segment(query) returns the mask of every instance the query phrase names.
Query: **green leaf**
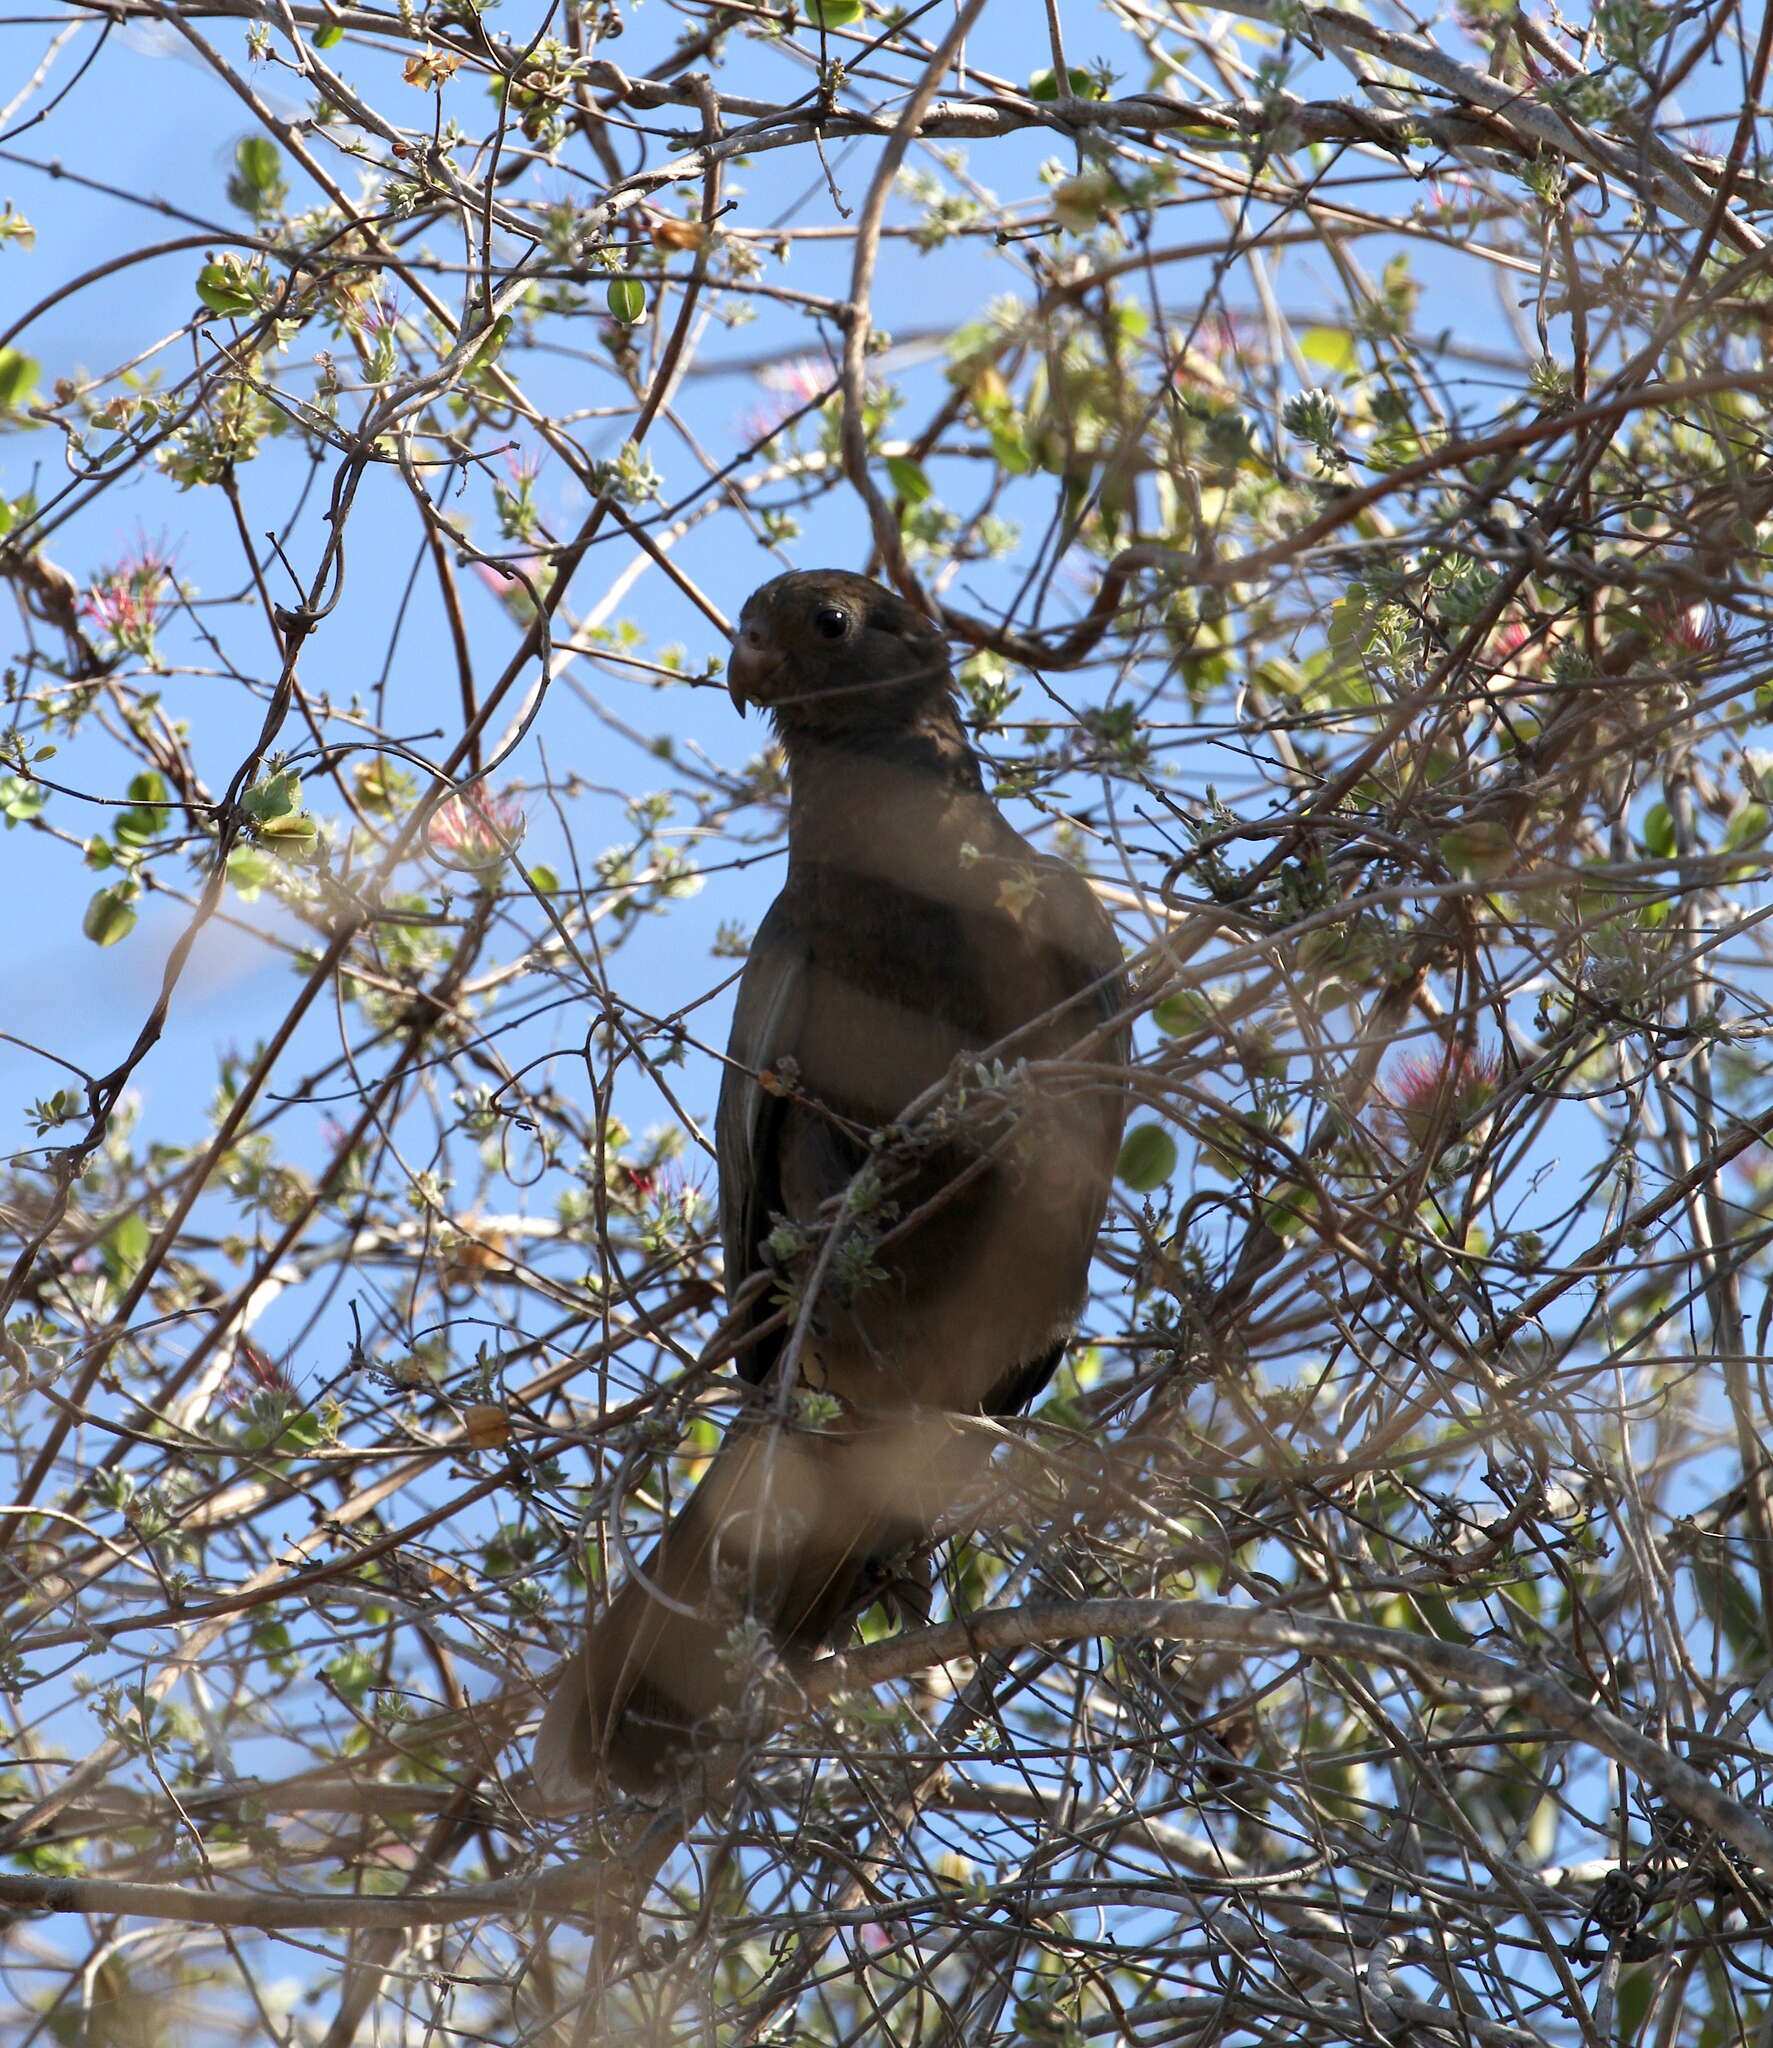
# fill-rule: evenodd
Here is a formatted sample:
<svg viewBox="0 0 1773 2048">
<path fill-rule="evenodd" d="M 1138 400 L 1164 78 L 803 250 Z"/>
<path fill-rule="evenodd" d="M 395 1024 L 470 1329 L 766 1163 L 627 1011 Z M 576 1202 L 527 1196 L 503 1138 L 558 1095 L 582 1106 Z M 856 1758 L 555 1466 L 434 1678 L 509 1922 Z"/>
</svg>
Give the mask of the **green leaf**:
<svg viewBox="0 0 1773 2048">
<path fill-rule="evenodd" d="M 10 775 L 0 780 L 0 816 L 4 816 L 8 826 L 33 819 L 41 813 L 47 801 L 47 791 L 39 784 L 25 777 Z"/>
<path fill-rule="evenodd" d="M 266 854 L 254 847 L 237 846 L 230 852 L 227 862 L 228 877 L 243 904 L 255 902 L 274 872 L 273 864 Z"/>
<path fill-rule="evenodd" d="M 1672 815 L 1666 803 L 1658 802 L 1646 813 L 1642 834 L 1642 841 L 1648 852 L 1659 859 L 1674 855 L 1677 846 Z"/>
<path fill-rule="evenodd" d="M 255 300 L 243 290 L 236 275 L 217 263 L 209 263 L 200 270 L 196 283 L 196 293 L 203 305 L 218 316 L 237 317 L 249 314 L 254 310 Z"/>
<path fill-rule="evenodd" d="M 624 277 L 611 280 L 606 292 L 606 301 L 610 314 L 621 323 L 631 326 L 636 324 L 645 316 L 647 297 L 645 287 L 639 280 Z"/>
<path fill-rule="evenodd" d="M 342 41 L 344 32 L 341 26 L 335 23 L 327 23 L 314 31 L 311 39 L 315 47 L 323 50 L 332 48 Z"/>
<path fill-rule="evenodd" d="M 321 1419 L 310 1410 L 303 1409 L 289 1415 L 275 1441 L 279 1451 L 312 1449 L 326 1442 L 326 1432 Z"/>
<path fill-rule="evenodd" d="M 1760 1605 L 1744 1578 L 1719 1559 L 1691 1567 L 1690 1578 L 1702 1609 L 1724 1638 L 1731 1654 L 1739 1658 L 1754 1654 L 1754 1646 L 1764 1638 Z"/>
<path fill-rule="evenodd" d="M 48 1843 L 24 1849 L 21 1856 L 31 1872 L 38 1875 L 60 1878 L 78 1877 L 87 1874 L 87 1865 L 77 1850 L 60 1844 Z"/>
<path fill-rule="evenodd" d="M 1476 879 L 1490 879 L 1508 872 L 1516 862 L 1517 854 L 1512 835 L 1506 826 L 1496 821 L 1480 820 L 1456 828 L 1439 838 L 1439 851 L 1450 868 L 1460 876 Z"/>
<path fill-rule="evenodd" d="M 28 402 L 39 373 L 39 364 L 21 351 L 11 348 L 0 348 L 0 410 L 21 408 Z"/>
<path fill-rule="evenodd" d="M 886 469 L 895 490 L 909 505 L 924 503 L 932 494 L 932 486 L 920 463 L 906 456 L 886 457 Z"/>
<path fill-rule="evenodd" d="M 113 835 L 118 845 L 124 847 L 142 847 L 161 837 L 168 828 L 168 790 L 164 779 L 157 771 L 145 771 L 132 778 L 127 790 L 131 807 L 118 813 L 113 822 Z"/>
<path fill-rule="evenodd" d="M 1105 96 L 1100 82 L 1087 70 L 1073 66 L 1067 70 L 1069 96 L 1097 100 Z M 1035 101 L 1056 101 L 1059 96 L 1054 70 L 1049 68 L 1033 73 L 1029 81 L 1028 96 Z"/>
<path fill-rule="evenodd" d="M 502 314 L 493 323 L 487 335 L 475 352 L 468 365 L 470 372 L 482 369 L 494 361 L 502 351 L 514 328 L 514 320 L 510 314 Z"/>
<path fill-rule="evenodd" d="M 117 1218 L 106 1231 L 99 1247 L 101 1259 L 108 1276 L 115 1281 L 127 1283 L 140 1269 L 149 1247 L 151 1235 L 147 1219 L 138 1213 L 130 1213 Z"/>
<path fill-rule="evenodd" d="M 1163 997 L 1153 1006 L 1152 1017 L 1157 1029 L 1166 1036 L 1177 1037 L 1212 1028 L 1214 1013 L 1210 1004 L 1201 996 L 1190 990 Z"/>
<path fill-rule="evenodd" d="M 1012 475 L 1027 475 L 1035 464 L 1020 431 L 1007 426 L 995 425 L 988 430 L 993 453 L 1000 467 Z"/>
<path fill-rule="evenodd" d="M 1358 369 L 1358 353 L 1352 336 L 1343 330 L 1325 326 L 1315 326 L 1306 330 L 1299 342 L 1301 353 L 1308 359 L 1331 369 L 1351 374 Z"/>
<path fill-rule="evenodd" d="M 1276 1235 L 1284 1239 L 1297 1235 L 1306 1227 L 1317 1208 L 1316 1196 L 1292 1183 L 1283 1181 L 1277 1182 L 1263 1210 L 1263 1220 Z"/>
<path fill-rule="evenodd" d="M 1769 811 L 1763 803 L 1749 802 L 1730 819 L 1723 839 L 1723 850 L 1730 851 L 1742 846 L 1757 844 L 1766 838 L 1769 827 Z"/>
<path fill-rule="evenodd" d="M 1615 2018 L 1614 2038 L 1621 2044 L 1637 2043 L 1646 2037 L 1645 2022 L 1649 2014 L 1652 1996 L 1657 1987 L 1657 1974 L 1640 1963 L 1622 1970 L 1619 1977 Z"/>
<path fill-rule="evenodd" d="M 137 923 L 134 900 L 138 892 L 138 886 L 131 882 L 120 882 L 97 892 L 90 901 L 83 919 L 82 929 L 85 936 L 101 948 L 112 946 L 127 936 Z"/>
<path fill-rule="evenodd" d="M 862 0 L 806 0 L 807 14 L 813 26 L 826 29 L 847 28 L 861 20 L 865 14 Z"/>
<path fill-rule="evenodd" d="M 302 787 L 299 775 L 282 769 L 242 796 L 242 808 L 256 827 L 259 837 L 285 856 L 311 852 L 319 837 L 317 820 L 302 810 Z"/>
<path fill-rule="evenodd" d="M 277 146 L 264 136 L 249 136 L 238 142 L 235 153 L 235 161 L 241 182 L 254 193 L 266 194 L 281 183 L 281 157 Z"/>
<path fill-rule="evenodd" d="M 1055 218 L 1061 226 L 1076 234 L 1087 234 L 1100 222 L 1119 194 L 1120 188 L 1117 180 L 1105 172 L 1090 172 L 1061 180 L 1052 189 Z"/>
<path fill-rule="evenodd" d="M 379 1674 L 379 1665 L 368 1653 L 360 1649 L 353 1649 L 343 1653 L 323 1667 L 324 1675 L 345 1699 L 354 1704 L 360 1704 L 364 1696 L 377 1681 Z"/>
<path fill-rule="evenodd" d="M 277 772 L 265 782 L 247 791 L 242 798 L 242 809 L 261 827 L 299 811 L 301 806 L 301 784 L 299 776 L 286 770 Z"/>
<path fill-rule="evenodd" d="M 139 848 L 150 844 L 161 836 L 165 829 L 164 816 L 159 809 L 146 808 L 124 810 L 116 815 L 112 827 L 114 839 L 120 848 Z"/>
<path fill-rule="evenodd" d="M 1350 585 L 1347 595 L 1333 602 L 1330 611 L 1327 632 L 1328 645 L 1337 655 L 1347 660 L 1357 659 L 1365 647 L 1371 612 L 1365 585 Z"/>
<path fill-rule="evenodd" d="M 1178 1164 L 1178 1149 L 1172 1136 L 1161 1125 L 1149 1123 L 1137 1127 L 1127 1135 L 1120 1152 L 1116 1169 L 1117 1177 L 1135 1192 L 1148 1193 L 1168 1180 Z"/>
<path fill-rule="evenodd" d="M 262 839 L 280 853 L 288 855 L 310 852 L 318 841 L 319 829 L 317 821 L 309 814 L 298 811 L 266 822 L 259 828 Z"/>
<path fill-rule="evenodd" d="M 527 872 L 529 882 L 534 889 L 545 894 L 557 893 L 561 885 L 557 874 L 553 869 L 545 865 L 538 864 L 529 868 Z"/>
</svg>

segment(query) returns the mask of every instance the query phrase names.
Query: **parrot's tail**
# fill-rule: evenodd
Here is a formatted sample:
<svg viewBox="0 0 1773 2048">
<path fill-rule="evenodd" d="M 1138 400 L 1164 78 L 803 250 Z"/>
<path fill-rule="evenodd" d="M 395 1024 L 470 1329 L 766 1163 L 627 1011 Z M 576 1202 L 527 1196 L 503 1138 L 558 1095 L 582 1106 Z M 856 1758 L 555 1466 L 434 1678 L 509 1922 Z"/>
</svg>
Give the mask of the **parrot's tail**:
<svg viewBox="0 0 1773 2048">
<path fill-rule="evenodd" d="M 736 1741 L 766 1645 L 792 1663 L 806 1661 L 847 1625 L 880 1588 L 882 1560 L 928 1539 L 982 1468 L 989 1449 L 964 1419 L 921 1410 L 811 1432 L 761 1425 L 734 1430 L 650 1557 L 588 1628 L 582 1650 L 561 1669 L 538 1736 L 533 1767 L 543 1790 L 560 1794 L 606 1782 L 637 1793 L 667 1789 Z"/>
</svg>

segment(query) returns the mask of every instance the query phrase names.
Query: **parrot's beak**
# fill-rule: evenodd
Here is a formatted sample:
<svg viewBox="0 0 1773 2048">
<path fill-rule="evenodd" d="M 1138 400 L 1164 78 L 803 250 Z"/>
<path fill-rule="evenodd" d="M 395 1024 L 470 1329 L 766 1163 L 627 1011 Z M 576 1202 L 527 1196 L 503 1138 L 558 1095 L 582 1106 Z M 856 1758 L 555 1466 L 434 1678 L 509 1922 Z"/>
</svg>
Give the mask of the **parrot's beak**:
<svg viewBox="0 0 1773 2048">
<path fill-rule="evenodd" d="M 783 656 L 758 627 L 742 626 L 729 660 L 727 675 L 729 694 L 735 708 L 743 717 L 750 704 L 764 701 L 763 687 L 782 665 Z"/>
</svg>

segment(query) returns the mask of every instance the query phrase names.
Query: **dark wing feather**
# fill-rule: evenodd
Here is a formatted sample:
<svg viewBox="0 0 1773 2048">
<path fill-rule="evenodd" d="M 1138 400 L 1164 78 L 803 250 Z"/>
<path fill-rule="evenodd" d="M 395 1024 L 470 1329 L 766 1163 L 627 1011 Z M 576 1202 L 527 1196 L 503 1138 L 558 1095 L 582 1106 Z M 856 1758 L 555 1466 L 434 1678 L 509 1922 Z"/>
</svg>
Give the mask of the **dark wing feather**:
<svg viewBox="0 0 1773 2048">
<path fill-rule="evenodd" d="M 1113 924 L 1085 877 L 1065 860 L 1039 854 L 1033 864 L 1042 881 L 1043 894 L 1051 910 L 1054 931 L 1059 943 L 1088 971 L 1096 985 L 1087 1005 L 1079 1007 L 1090 1028 L 1129 1008 L 1130 997 L 1121 946 Z M 1101 1057 L 1123 1062 L 1131 1057 L 1131 1023 L 1123 1025 L 1103 1047 Z"/>
<path fill-rule="evenodd" d="M 763 1263 L 758 1246 L 771 1229 L 770 1215 L 783 1210 L 778 1154 L 785 1099 L 759 1085 L 757 1073 L 794 1051 L 806 1009 L 809 950 L 779 898 L 759 926 L 740 982 L 717 1108 L 716 1141 L 726 1293 L 730 1303 Z M 777 1347 L 760 1343 L 741 1352 L 736 1363 L 740 1376 L 755 1384 L 767 1375 Z M 767 1298 L 759 1303 L 753 1321 L 772 1312 Z"/>
<path fill-rule="evenodd" d="M 1031 862 L 1040 878 L 1046 935 L 1079 969 L 1079 985 L 1091 991 L 1078 1005 L 1073 1031 L 1080 1037 L 1128 1011 L 1131 995 L 1118 936 L 1101 903 L 1083 876 L 1069 862 L 1038 854 Z M 1068 1348 L 1068 1338 L 1016 1368 L 986 1396 L 982 1412 L 999 1419 L 1025 1411 L 1049 1384 Z M 1124 1094 L 1102 1099 L 1103 1193 L 1117 1155 L 1126 1107 Z M 1093 1055 L 1104 1064 L 1125 1067 L 1132 1057 L 1132 1025 L 1123 1021 Z"/>
</svg>

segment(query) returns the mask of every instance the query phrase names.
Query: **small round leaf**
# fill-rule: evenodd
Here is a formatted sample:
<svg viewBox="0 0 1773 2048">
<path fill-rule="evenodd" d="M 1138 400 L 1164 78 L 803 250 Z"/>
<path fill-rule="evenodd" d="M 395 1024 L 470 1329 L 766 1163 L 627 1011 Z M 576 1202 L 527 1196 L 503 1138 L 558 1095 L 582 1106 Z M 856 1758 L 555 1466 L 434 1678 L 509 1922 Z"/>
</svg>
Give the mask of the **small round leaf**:
<svg viewBox="0 0 1773 2048">
<path fill-rule="evenodd" d="M 137 922 L 137 913 L 133 905 L 135 890 L 132 884 L 116 884 L 97 892 L 90 901 L 82 923 L 84 935 L 101 948 L 116 944 L 128 935 Z"/>
<path fill-rule="evenodd" d="M 610 314 L 621 323 L 631 326 L 636 324 L 645 316 L 647 297 L 644 285 L 634 278 L 614 278 L 607 287 L 606 300 Z"/>
<path fill-rule="evenodd" d="M 240 283 L 237 276 L 219 263 L 208 263 L 200 270 L 196 285 L 196 293 L 203 305 L 212 312 L 227 317 L 241 317 L 254 311 L 255 299 Z"/>
<path fill-rule="evenodd" d="M 1178 1162 L 1178 1149 L 1172 1136 L 1161 1125 L 1149 1123 L 1137 1127 L 1128 1134 L 1121 1149 L 1116 1170 L 1118 1179 L 1135 1192 L 1147 1193 L 1162 1185 L 1174 1172 Z"/>
<path fill-rule="evenodd" d="M 39 366 L 33 359 L 16 349 L 0 348 L 0 410 L 22 407 L 29 399 L 39 373 Z"/>
</svg>

